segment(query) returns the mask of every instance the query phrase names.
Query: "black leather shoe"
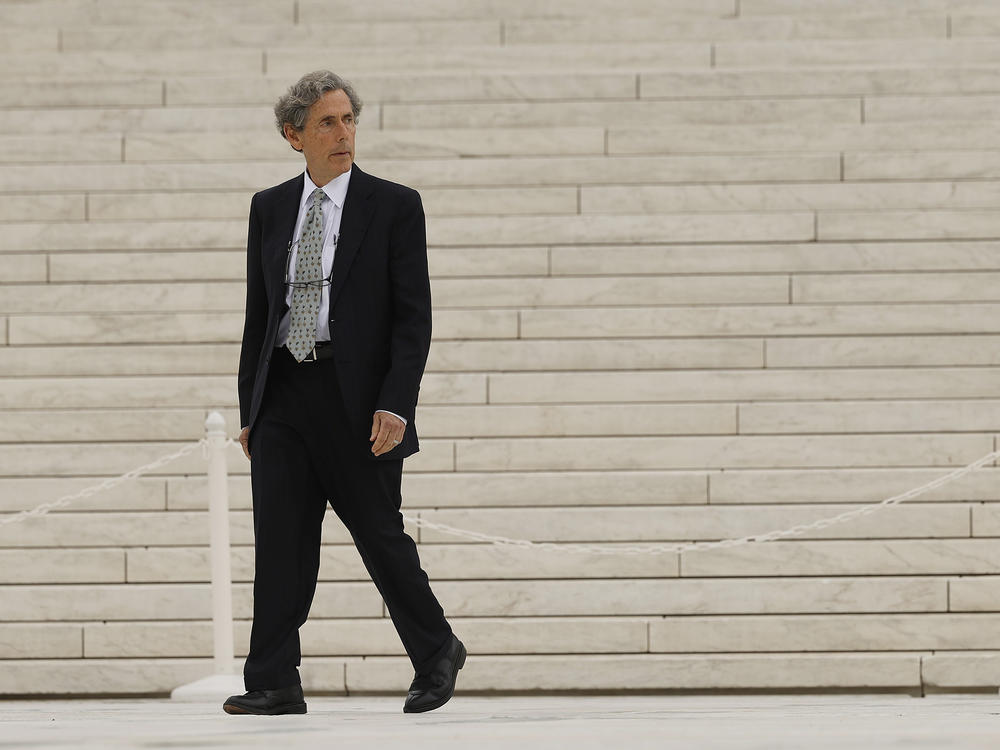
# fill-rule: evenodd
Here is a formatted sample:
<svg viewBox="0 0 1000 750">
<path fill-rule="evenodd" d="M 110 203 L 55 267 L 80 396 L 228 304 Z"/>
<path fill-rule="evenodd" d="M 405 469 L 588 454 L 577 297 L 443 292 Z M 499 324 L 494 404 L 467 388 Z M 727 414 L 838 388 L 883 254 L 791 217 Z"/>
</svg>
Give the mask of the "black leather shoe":
<svg viewBox="0 0 1000 750">
<path fill-rule="evenodd" d="M 414 675 L 403 709 L 404 713 L 424 712 L 438 708 L 446 703 L 454 693 L 458 671 L 464 666 L 467 654 L 464 644 L 453 635 L 447 654 L 434 665 L 429 672 Z"/>
<path fill-rule="evenodd" d="M 260 690 L 250 691 L 241 696 L 232 696 L 227 699 L 222 707 L 227 714 L 253 714 L 262 715 L 303 714 L 307 712 L 301 685 L 295 685 L 288 687 L 272 690 Z"/>
</svg>

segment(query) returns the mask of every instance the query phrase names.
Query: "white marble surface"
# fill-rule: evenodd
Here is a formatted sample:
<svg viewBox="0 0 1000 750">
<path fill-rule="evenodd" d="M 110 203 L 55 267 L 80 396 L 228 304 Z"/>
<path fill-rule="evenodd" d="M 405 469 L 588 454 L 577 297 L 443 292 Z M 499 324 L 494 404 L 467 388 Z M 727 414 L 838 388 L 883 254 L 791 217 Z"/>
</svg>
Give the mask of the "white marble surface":
<svg viewBox="0 0 1000 750">
<path fill-rule="evenodd" d="M 459 750 L 472 746 L 487 749 L 572 747 L 581 750 L 626 747 L 638 750 L 661 750 L 665 741 L 706 750 L 764 750 L 799 748 L 829 750 L 856 747 L 878 750 L 919 745 L 944 750 L 979 750 L 994 745 L 1000 729 L 995 691 L 978 695 L 948 694 L 916 698 L 903 695 L 771 695 L 555 696 L 495 697 L 458 695 L 443 708 L 426 714 L 402 715 L 402 696 L 337 698 L 306 695 L 309 713 L 304 716 L 234 717 L 223 714 L 217 703 L 178 703 L 163 699 L 146 700 L 6 701 L 0 721 L 6 740 L 26 750 L 113 750 L 164 745 L 207 748 L 258 747 L 313 748 L 333 737 L 340 748 L 364 747 Z"/>
</svg>

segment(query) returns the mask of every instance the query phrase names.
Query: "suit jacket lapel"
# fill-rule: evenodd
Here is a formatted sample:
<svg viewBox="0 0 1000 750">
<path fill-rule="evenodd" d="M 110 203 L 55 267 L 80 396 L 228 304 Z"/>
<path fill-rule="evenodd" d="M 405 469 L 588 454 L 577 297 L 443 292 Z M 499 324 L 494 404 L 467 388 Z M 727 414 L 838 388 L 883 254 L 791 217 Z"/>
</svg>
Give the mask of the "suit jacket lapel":
<svg viewBox="0 0 1000 750">
<path fill-rule="evenodd" d="M 352 263 L 358 251 L 374 211 L 375 203 L 372 197 L 375 181 L 354 164 L 342 214 L 338 241 L 334 257 L 333 272 L 329 298 L 329 304 L 331 312 L 338 295 L 343 286 Z"/>
<path fill-rule="evenodd" d="M 290 246 L 293 236 L 304 184 L 304 175 L 300 174 L 282 185 L 283 193 L 276 199 L 273 217 L 274 223 L 273 239 L 268 244 L 267 250 L 271 255 L 271 262 L 268 267 L 273 269 L 275 288 L 282 290 L 282 300 L 284 296 L 286 263 L 288 262 Z"/>
</svg>

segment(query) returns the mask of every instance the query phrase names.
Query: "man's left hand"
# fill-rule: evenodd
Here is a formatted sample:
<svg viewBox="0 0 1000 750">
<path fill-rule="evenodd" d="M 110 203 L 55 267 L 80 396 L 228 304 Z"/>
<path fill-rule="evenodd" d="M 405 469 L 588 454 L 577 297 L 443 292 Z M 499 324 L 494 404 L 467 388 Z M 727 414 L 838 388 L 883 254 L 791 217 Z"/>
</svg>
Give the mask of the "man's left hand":
<svg viewBox="0 0 1000 750">
<path fill-rule="evenodd" d="M 384 412 L 374 412 L 370 441 L 373 442 L 372 451 L 377 457 L 396 447 L 402 439 L 405 429 L 405 423 L 394 415 Z"/>
</svg>

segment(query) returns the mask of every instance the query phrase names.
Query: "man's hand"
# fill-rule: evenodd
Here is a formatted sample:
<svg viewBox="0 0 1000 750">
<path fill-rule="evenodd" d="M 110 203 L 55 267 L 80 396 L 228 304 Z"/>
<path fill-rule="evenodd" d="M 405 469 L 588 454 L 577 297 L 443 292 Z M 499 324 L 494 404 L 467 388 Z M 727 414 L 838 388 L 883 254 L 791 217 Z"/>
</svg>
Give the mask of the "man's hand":
<svg viewBox="0 0 1000 750">
<path fill-rule="evenodd" d="M 377 456 L 381 455 L 396 447 L 402 439 L 405 429 L 405 423 L 394 415 L 380 411 L 374 413 L 370 441 L 374 443 L 371 451 Z"/>
<path fill-rule="evenodd" d="M 249 435 L 249 427 L 244 427 L 239 436 L 239 441 L 248 460 L 250 459 L 250 454 L 248 445 Z"/>
</svg>

